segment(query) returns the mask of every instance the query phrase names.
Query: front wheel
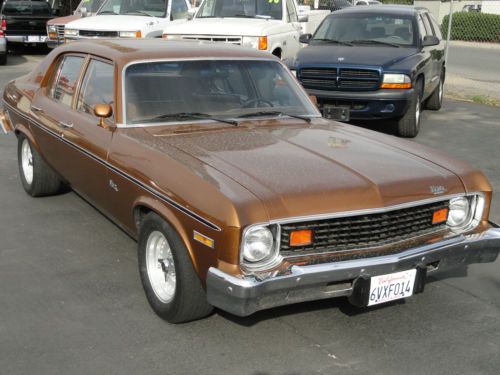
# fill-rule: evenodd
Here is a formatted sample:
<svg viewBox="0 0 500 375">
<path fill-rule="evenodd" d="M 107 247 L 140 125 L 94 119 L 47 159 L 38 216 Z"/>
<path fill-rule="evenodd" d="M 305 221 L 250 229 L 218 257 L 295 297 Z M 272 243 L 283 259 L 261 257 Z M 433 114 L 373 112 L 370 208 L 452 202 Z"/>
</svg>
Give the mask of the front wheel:
<svg viewBox="0 0 500 375">
<path fill-rule="evenodd" d="M 181 323 L 202 318 L 210 314 L 214 308 L 207 301 L 205 292 L 195 271 L 187 250 L 179 235 L 170 225 L 154 213 L 149 213 L 142 222 L 139 236 L 138 249 L 139 272 L 144 290 L 149 303 L 158 316 L 171 323 Z"/>
<path fill-rule="evenodd" d="M 18 165 L 22 184 L 25 191 L 30 195 L 34 197 L 45 196 L 55 194 L 61 190 L 62 182 L 52 169 L 47 165 L 27 138 L 21 133 L 18 138 Z"/>
<path fill-rule="evenodd" d="M 420 127 L 421 110 L 422 92 L 422 84 L 420 80 L 416 83 L 413 94 L 410 100 L 409 106 L 406 112 L 397 122 L 397 134 L 402 137 L 413 138 L 418 134 Z"/>
</svg>

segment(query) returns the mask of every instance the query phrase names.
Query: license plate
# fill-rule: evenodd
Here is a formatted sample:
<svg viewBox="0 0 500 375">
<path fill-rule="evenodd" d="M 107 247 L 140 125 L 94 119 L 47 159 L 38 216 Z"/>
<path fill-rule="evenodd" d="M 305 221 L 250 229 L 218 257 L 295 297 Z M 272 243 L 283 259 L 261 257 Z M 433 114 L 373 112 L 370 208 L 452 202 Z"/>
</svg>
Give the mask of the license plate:
<svg viewBox="0 0 500 375">
<path fill-rule="evenodd" d="M 35 43 L 44 42 L 46 41 L 46 36 L 27 36 L 27 42 L 31 43 Z"/>
<path fill-rule="evenodd" d="M 340 106 L 324 105 L 323 112 L 324 117 L 330 119 L 341 121 L 349 121 L 350 119 L 350 107 L 348 106 Z"/>
<path fill-rule="evenodd" d="M 368 306 L 374 305 L 409 297 L 413 294 L 413 290 L 417 271 L 416 269 L 389 274 L 371 277 L 370 282 L 370 289 L 368 302 Z"/>
</svg>

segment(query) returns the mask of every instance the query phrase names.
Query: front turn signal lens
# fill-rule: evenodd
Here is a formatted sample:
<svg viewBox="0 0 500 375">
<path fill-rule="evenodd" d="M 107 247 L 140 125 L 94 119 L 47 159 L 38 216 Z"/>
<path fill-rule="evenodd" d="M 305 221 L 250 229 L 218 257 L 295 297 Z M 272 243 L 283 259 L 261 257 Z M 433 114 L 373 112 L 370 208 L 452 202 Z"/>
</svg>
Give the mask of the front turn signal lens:
<svg viewBox="0 0 500 375">
<path fill-rule="evenodd" d="M 412 84 L 410 83 L 382 83 L 381 86 L 381 88 L 390 89 L 408 89 L 412 88 Z"/>
<path fill-rule="evenodd" d="M 312 242 L 312 230 L 295 230 L 297 231 L 292 231 L 290 234 L 290 246 L 303 246 L 310 245 Z"/>
<path fill-rule="evenodd" d="M 448 217 L 448 208 L 445 208 L 438 210 L 433 213 L 432 222 L 432 224 L 437 224 L 442 223 L 447 221 Z"/>
<path fill-rule="evenodd" d="M 260 36 L 258 40 L 258 49 L 261 50 L 267 50 L 268 48 L 268 41 L 267 36 Z"/>
</svg>

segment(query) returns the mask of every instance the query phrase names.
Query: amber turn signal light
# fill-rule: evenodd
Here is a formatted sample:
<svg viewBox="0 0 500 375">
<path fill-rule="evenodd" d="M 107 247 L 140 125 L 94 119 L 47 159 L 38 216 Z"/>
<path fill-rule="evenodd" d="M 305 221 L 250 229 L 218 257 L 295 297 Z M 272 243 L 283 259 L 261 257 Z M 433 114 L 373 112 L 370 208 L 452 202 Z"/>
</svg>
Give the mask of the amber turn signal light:
<svg viewBox="0 0 500 375">
<path fill-rule="evenodd" d="M 258 49 L 261 50 L 267 50 L 268 46 L 268 43 L 267 36 L 260 36 L 258 40 Z"/>
<path fill-rule="evenodd" d="M 447 221 L 448 215 L 448 208 L 444 208 L 439 210 L 438 210 L 433 213 L 432 222 L 432 224 L 438 224 Z"/>
<path fill-rule="evenodd" d="M 297 231 L 292 231 L 290 234 L 290 246 L 303 246 L 308 245 L 312 243 L 312 230 L 295 230 Z"/>
<path fill-rule="evenodd" d="M 412 86 L 412 84 L 410 83 L 382 83 L 380 87 L 386 89 L 410 89 Z"/>
</svg>

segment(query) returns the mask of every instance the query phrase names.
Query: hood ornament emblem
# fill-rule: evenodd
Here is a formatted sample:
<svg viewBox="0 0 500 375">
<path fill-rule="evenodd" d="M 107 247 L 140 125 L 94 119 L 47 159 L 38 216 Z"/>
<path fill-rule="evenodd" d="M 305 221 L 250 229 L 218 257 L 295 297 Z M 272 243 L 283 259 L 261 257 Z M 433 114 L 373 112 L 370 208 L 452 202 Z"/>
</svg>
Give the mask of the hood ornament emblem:
<svg viewBox="0 0 500 375">
<path fill-rule="evenodd" d="M 429 186 L 431 193 L 435 195 L 440 195 L 446 192 L 447 190 L 444 186 L 440 185 L 432 185 L 430 186 Z"/>
<path fill-rule="evenodd" d="M 345 58 L 343 57 L 338 57 L 338 61 L 341 62 L 345 60 Z"/>
</svg>

